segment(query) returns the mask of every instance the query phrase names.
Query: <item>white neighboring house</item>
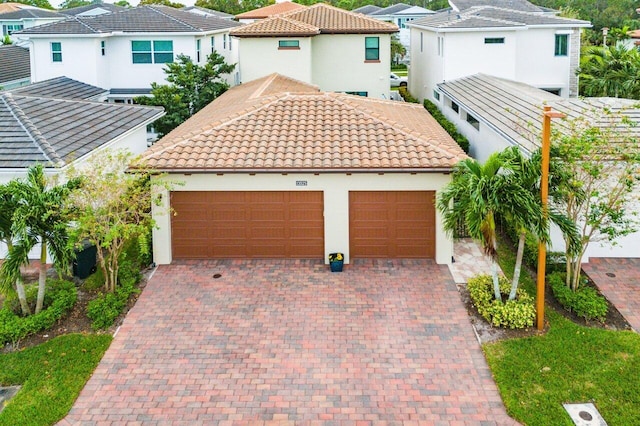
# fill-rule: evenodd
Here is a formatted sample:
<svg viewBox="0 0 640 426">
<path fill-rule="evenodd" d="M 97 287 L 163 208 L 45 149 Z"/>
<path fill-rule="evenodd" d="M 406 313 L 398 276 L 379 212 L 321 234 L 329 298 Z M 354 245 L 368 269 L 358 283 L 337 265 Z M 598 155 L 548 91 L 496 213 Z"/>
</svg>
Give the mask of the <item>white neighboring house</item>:
<svg viewBox="0 0 640 426">
<path fill-rule="evenodd" d="M 231 35 L 240 39 L 240 76 L 243 83 L 274 73 L 285 75 L 307 83 L 316 84 L 322 91 L 347 93 L 370 97 L 389 99 L 390 37 L 399 30 L 396 25 L 320 3 L 277 15 L 232 30 Z"/>
<path fill-rule="evenodd" d="M 16 44 L 20 44 L 20 40 L 16 39 L 13 33 L 26 29 L 58 21 L 64 20 L 66 16 L 57 12 L 49 10 L 37 8 L 25 8 L 14 11 L 0 14 L 0 26 L 2 29 L 2 37 L 9 35 L 11 40 Z"/>
<path fill-rule="evenodd" d="M 108 89 L 110 101 L 131 103 L 134 97 L 150 93 L 151 82 L 166 83 L 164 69 L 166 64 L 174 61 L 178 54 L 189 55 L 196 63 L 204 64 L 208 55 L 214 50 L 222 55 L 229 64 L 237 63 L 237 48 L 229 36 L 229 29 L 242 25 L 236 22 L 187 12 L 164 6 L 143 6 L 112 13 L 93 16 L 75 16 L 62 21 L 21 31 L 17 36 L 30 44 L 32 81 L 37 82 L 63 75 L 88 84 Z M 235 83 L 236 75 L 229 75 L 226 80 L 231 84 Z"/>
<path fill-rule="evenodd" d="M 563 97 L 574 97 L 578 95 L 578 81 L 576 70 L 579 64 L 581 29 L 591 27 L 590 22 L 558 17 L 524 0 L 500 0 L 494 1 L 480 0 L 448 0 L 452 8 L 406 24 L 411 28 L 411 68 L 409 74 L 409 85 L 413 95 L 420 99 L 437 100 L 436 84 L 480 72 L 526 83 L 535 87 L 547 90 Z"/>
<path fill-rule="evenodd" d="M 112 13 L 121 11 L 126 10 L 126 8 L 109 3 L 98 2 L 87 5 L 66 9 L 58 11 L 64 15 L 73 16 L 94 16 L 104 14 Z"/>
<path fill-rule="evenodd" d="M 234 15 L 202 7 L 196 6 L 188 6 L 181 8 L 181 10 L 200 15 L 205 16 L 213 16 L 222 19 L 230 20 L 234 20 Z"/>
<path fill-rule="evenodd" d="M 539 148 L 543 106 L 548 105 L 572 118 L 606 109 L 611 111 L 620 113 L 637 125 L 628 129 L 636 139 L 640 141 L 640 111 L 635 100 L 604 98 L 566 99 L 526 84 L 483 74 L 478 74 L 438 84 L 440 99 L 437 104 L 446 117 L 455 124 L 459 131 L 470 140 L 470 154 L 480 162 L 484 162 L 492 153 L 501 151 L 510 146 L 517 146 L 524 154 L 529 155 Z M 640 231 L 619 239 L 614 247 L 607 243 L 591 243 L 582 262 L 588 262 L 590 257 L 640 257 Z M 558 230 L 552 233 L 552 245 L 559 250 L 565 245 Z M 562 120 L 555 120 L 553 126 L 558 129 L 562 129 Z M 602 119 L 602 125 L 613 125 L 608 120 Z M 640 206 L 630 208 L 637 211 Z"/>
<path fill-rule="evenodd" d="M 260 20 L 268 18 L 275 15 L 296 10 L 304 9 L 305 6 L 286 0 L 288 1 L 277 2 L 274 4 L 242 13 L 236 16 L 239 22 L 247 24 Z"/>
<path fill-rule="evenodd" d="M 408 60 L 410 57 L 410 29 L 406 25 L 406 23 L 416 20 L 435 13 L 434 11 L 418 6 L 413 6 L 402 3 L 400 3 L 369 13 L 368 15 L 373 18 L 396 24 L 399 28 L 399 41 L 407 50 L 407 54 L 404 58 Z"/>
</svg>

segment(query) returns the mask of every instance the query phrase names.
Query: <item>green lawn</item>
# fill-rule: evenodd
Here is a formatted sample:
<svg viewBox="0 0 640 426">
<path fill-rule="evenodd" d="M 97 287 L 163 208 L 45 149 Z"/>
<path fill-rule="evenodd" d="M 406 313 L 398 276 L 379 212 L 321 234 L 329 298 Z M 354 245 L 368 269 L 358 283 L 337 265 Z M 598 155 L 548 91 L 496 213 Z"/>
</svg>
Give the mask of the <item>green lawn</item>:
<svg viewBox="0 0 640 426">
<path fill-rule="evenodd" d="M 626 331 L 610 331 L 579 326 L 566 319 L 552 309 L 547 308 L 547 319 L 550 324 L 549 331 L 544 335 L 528 338 L 508 340 L 484 345 L 483 348 L 509 414 L 524 425 L 574 425 L 561 404 L 577 402 L 593 402 L 609 425 L 625 425 L 640 424 L 640 335 Z M 501 249 L 501 265 L 506 275 L 511 275 L 514 256 Z M 529 291 L 535 291 L 535 284 L 530 276 L 524 276 L 522 285 Z"/>
<path fill-rule="evenodd" d="M 21 389 L 0 414 L 0 425 L 46 425 L 53 424 L 62 419 L 68 412 L 108 347 L 112 339 L 111 335 L 89 335 L 71 334 L 55 338 L 44 344 L 17 352 L 0 355 L 0 384 L 4 386 L 11 385 L 23 385 Z"/>
</svg>

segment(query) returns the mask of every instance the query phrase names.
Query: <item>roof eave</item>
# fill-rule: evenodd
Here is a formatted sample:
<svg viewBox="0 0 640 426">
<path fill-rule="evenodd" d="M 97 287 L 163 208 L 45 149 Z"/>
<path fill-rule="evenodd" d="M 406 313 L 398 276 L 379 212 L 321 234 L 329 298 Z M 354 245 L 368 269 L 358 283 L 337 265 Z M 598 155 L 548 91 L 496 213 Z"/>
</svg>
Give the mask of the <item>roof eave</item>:
<svg viewBox="0 0 640 426">
<path fill-rule="evenodd" d="M 193 168 L 179 168 L 157 167 L 152 167 L 152 169 L 161 172 L 172 174 L 199 174 L 212 173 L 221 174 L 225 173 L 242 174 L 274 174 L 305 173 L 303 174 L 316 173 L 442 173 L 447 174 L 452 172 L 453 166 L 449 167 L 427 168 L 333 168 L 329 169 L 323 168 L 217 168 L 213 169 Z"/>
</svg>

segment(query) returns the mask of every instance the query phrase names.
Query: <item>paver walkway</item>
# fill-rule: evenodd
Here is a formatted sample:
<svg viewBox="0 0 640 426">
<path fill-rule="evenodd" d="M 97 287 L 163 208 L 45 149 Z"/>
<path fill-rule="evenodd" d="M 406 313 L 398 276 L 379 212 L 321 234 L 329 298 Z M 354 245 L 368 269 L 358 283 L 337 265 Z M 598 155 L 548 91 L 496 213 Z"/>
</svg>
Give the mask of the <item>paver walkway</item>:
<svg viewBox="0 0 640 426">
<path fill-rule="evenodd" d="M 595 283 L 600 290 L 618 310 L 625 318 L 636 332 L 640 332 L 640 259 L 636 258 L 590 258 L 589 263 L 583 265 L 583 269 Z"/>
<path fill-rule="evenodd" d="M 396 424 L 505 425 L 516 424 L 506 413 L 447 267 L 424 261 L 364 261 L 345 266 L 344 273 L 330 273 L 328 267 L 316 261 L 216 261 L 184 262 L 158 268 L 63 424 L 104 424 L 129 422 L 143 424 Z"/>
</svg>

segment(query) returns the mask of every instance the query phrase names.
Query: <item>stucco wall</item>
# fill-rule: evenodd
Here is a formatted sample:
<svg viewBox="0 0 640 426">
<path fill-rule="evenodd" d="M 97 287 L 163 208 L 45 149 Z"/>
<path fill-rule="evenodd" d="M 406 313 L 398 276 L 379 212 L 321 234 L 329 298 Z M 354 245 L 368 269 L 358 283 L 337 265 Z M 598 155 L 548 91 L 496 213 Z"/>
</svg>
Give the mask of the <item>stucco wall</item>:
<svg viewBox="0 0 640 426">
<path fill-rule="evenodd" d="M 166 178 L 181 184 L 174 186 L 174 191 L 204 191 L 208 190 L 227 191 L 254 191 L 258 190 L 273 191 L 323 191 L 324 197 L 325 263 L 330 252 L 345 252 L 347 264 L 349 260 L 349 191 L 439 190 L 450 181 L 450 175 L 440 174 L 357 174 L 347 175 L 342 173 L 310 174 L 296 174 L 275 174 L 232 174 L 216 175 L 212 174 L 172 175 Z M 171 219 L 168 209 L 169 196 L 168 191 L 162 190 L 164 206 L 154 207 L 154 215 L 158 228 L 154 229 L 153 238 L 154 261 L 159 264 L 171 264 L 171 234 L 170 223 Z M 440 213 L 436 213 L 436 262 L 442 264 L 450 264 L 453 251 L 452 239 L 442 230 Z M 296 181 L 307 181 L 307 186 L 301 187 L 296 185 Z"/>
<path fill-rule="evenodd" d="M 267 38 L 242 38 L 237 40 L 240 52 L 239 56 L 240 78 L 242 82 L 248 82 L 273 73 L 277 73 L 312 84 L 312 51 L 311 38 L 307 37 L 291 38 Z M 279 49 L 279 40 L 299 40 L 300 49 Z"/>
</svg>

